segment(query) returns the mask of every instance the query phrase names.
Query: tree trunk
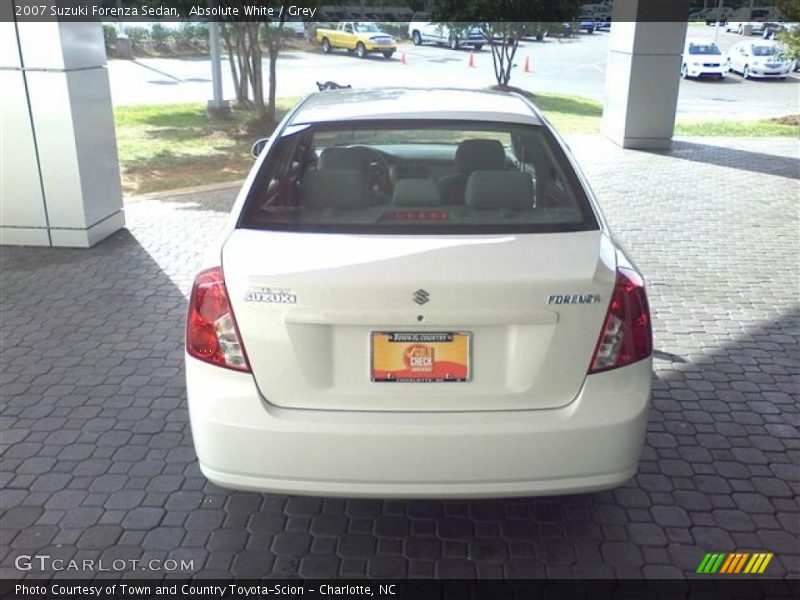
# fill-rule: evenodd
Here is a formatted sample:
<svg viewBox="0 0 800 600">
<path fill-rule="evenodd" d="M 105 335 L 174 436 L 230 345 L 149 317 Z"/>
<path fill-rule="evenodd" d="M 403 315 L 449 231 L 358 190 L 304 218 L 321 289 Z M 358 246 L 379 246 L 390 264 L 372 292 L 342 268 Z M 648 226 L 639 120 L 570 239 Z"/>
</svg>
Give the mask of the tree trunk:
<svg viewBox="0 0 800 600">
<path fill-rule="evenodd" d="M 276 95 L 277 79 L 276 75 L 277 55 L 277 50 L 271 53 L 269 59 L 269 94 L 267 110 L 267 123 L 273 123 L 276 121 Z"/>
<path fill-rule="evenodd" d="M 227 25 L 228 24 L 222 23 L 220 28 L 225 45 L 226 50 L 228 55 L 228 59 L 235 91 L 238 99 L 239 96 L 240 82 L 239 72 L 236 65 L 237 55 L 232 39 L 232 34 Z"/>
<path fill-rule="evenodd" d="M 249 32 L 250 51 L 249 55 L 250 67 L 250 80 L 253 93 L 253 103 L 259 118 L 263 119 L 266 113 L 266 109 L 264 105 L 263 82 L 262 53 L 259 37 L 260 23 L 252 23 Z"/>
<path fill-rule="evenodd" d="M 498 31 L 491 30 L 486 32 L 487 40 L 492 50 L 493 64 L 495 76 L 498 85 L 504 87 L 508 86 L 511 76 L 511 71 L 513 67 L 513 60 L 517 50 L 519 42 L 518 35 L 507 27 L 507 24 L 503 24 L 502 28 Z M 498 32 L 500 35 L 500 41 L 496 41 L 494 37 Z"/>
</svg>

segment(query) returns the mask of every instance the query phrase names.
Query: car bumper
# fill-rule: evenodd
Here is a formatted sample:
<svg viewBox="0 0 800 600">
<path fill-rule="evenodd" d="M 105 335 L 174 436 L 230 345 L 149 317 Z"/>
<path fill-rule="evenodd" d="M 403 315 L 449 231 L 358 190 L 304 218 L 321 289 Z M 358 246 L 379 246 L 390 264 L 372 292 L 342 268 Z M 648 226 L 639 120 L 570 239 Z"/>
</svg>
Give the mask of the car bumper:
<svg viewBox="0 0 800 600">
<path fill-rule="evenodd" d="M 388 45 L 380 44 L 370 44 L 365 46 L 368 52 L 381 52 L 392 51 L 392 52 L 396 51 L 396 45 L 392 44 L 386 44 Z"/>
<path fill-rule="evenodd" d="M 791 71 L 791 67 L 781 69 L 760 69 L 750 68 L 750 74 L 752 77 L 763 78 L 783 78 L 788 76 Z"/>
<path fill-rule="evenodd" d="M 691 66 L 687 66 L 688 75 L 695 78 L 704 77 L 723 77 L 727 72 L 727 67 L 720 65 L 719 67 Z"/>
<path fill-rule="evenodd" d="M 313 495 L 387 497 L 495 497 L 576 493 L 616 487 L 634 476 L 644 438 L 650 389 L 651 360 L 587 377 L 578 397 L 569 405 L 556 409 L 520 411 L 440 412 L 363 412 L 284 409 L 266 403 L 258 391 L 252 376 L 209 365 L 186 356 L 187 385 L 192 432 L 201 470 L 208 479 L 222 487 L 267 492 Z"/>
</svg>

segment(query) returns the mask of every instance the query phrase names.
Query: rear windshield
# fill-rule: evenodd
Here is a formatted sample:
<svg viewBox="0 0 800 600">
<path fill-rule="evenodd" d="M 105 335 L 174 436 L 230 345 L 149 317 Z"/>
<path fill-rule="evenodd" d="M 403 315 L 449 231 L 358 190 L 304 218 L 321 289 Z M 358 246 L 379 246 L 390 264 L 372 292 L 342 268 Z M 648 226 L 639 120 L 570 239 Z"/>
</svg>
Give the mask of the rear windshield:
<svg viewBox="0 0 800 600">
<path fill-rule="evenodd" d="M 720 55 L 721 53 L 718 47 L 714 44 L 695 44 L 693 43 L 689 45 L 689 53 L 699 55 Z"/>
<path fill-rule="evenodd" d="M 272 146 L 252 187 L 240 219 L 239 227 L 295 231 L 345 233 L 449 234 L 561 232 L 597 229 L 597 222 L 578 178 L 558 144 L 544 127 L 508 124 L 477 124 L 473 122 L 431 121 L 370 121 L 292 126 Z"/>
<path fill-rule="evenodd" d="M 755 44 L 752 48 L 752 54 L 755 56 L 771 56 L 777 54 L 777 47 L 769 45 L 755 46 Z"/>
</svg>

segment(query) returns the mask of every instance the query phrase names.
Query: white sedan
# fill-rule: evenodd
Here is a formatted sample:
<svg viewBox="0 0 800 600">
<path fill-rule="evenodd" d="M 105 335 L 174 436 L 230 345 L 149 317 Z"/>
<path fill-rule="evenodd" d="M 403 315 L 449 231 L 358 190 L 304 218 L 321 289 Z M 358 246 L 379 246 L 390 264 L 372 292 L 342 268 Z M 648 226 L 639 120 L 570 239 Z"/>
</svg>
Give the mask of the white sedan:
<svg viewBox="0 0 800 600">
<path fill-rule="evenodd" d="M 702 40 L 688 40 L 685 45 L 681 63 L 681 74 L 684 79 L 689 78 L 711 77 L 722 79 L 728 71 L 719 48 L 714 42 Z"/>
<path fill-rule="evenodd" d="M 287 116 L 264 147 L 239 196 L 221 242 L 212 246 L 191 292 L 186 333 L 186 372 L 192 432 L 201 470 L 212 482 L 228 488 L 298 494 L 387 497 L 469 497 L 575 493 L 617 487 L 634 475 L 643 443 L 650 392 L 652 343 L 650 314 L 642 275 L 615 240 L 569 150 L 532 104 L 517 94 L 446 89 L 332 90 L 310 95 Z"/>
<path fill-rule="evenodd" d="M 736 44 L 727 51 L 726 65 L 729 70 L 739 73 L 746 79 L 755 78 L 774 78 L 785 79 L 792 70 L 793 62 L 786 57 L 782 46 L 776 42 L 760 40 L 755 41 L 747 40 Z"/>
</svg>

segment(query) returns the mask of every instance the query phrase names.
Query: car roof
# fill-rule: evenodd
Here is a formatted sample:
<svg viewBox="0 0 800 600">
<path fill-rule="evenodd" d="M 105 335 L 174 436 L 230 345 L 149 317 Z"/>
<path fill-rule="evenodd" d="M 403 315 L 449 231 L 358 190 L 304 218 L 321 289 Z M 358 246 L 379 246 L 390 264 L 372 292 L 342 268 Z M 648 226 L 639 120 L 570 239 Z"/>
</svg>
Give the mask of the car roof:
<svg viewBox="0 0 800 600">
<path fill-rule="evenodd" d="M 323 123 L 362 120 L 385 120 L 448 119 L 540 125 L 542 121 L 535 110 L 520 95 L 504 92 L 447 88 L 375 88 L 371 89 L 344 89 L 321 92 L 310 95 L 297 109 L 288 125 Z"/>
</svg>

